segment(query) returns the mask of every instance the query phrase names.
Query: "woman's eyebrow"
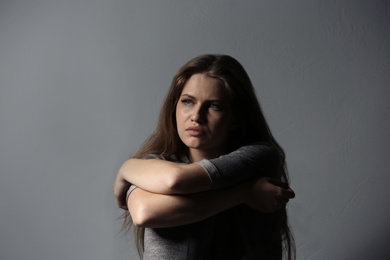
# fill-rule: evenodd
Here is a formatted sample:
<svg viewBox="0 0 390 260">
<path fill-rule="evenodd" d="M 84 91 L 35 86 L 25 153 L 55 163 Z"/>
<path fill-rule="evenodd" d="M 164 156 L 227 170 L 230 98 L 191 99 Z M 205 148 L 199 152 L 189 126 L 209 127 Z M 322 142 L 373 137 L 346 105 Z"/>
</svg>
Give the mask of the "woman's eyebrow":
<svg viewBox="0 0 390 260">
<path fill-rule="evenodd" d="M 224 100 L 220 98 L 210 98 L 212 99 L 208 99 L 205 101 L 210 102 L 223 102 Z M 195 99 L 196 101 L 197 98 L 189 94 L 185 94 L 187 93 L 183 94 L 179 97 L 187 97 L 193 99 Z"/>
<path fill-rule="evenodd" d="M 182 94 L 181 97 L 185 96 L 191 98 L 195 99 L 195 97 L 189 94 Z"/>
</svg>

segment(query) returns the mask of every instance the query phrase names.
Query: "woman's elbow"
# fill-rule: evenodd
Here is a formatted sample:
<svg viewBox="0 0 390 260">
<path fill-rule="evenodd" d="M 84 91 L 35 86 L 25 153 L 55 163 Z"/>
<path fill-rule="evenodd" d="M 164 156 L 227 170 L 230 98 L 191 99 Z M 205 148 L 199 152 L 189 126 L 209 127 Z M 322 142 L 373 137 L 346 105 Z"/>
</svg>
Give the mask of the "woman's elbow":
<svg viewBox="0 0 390 260">
<path fill-rule="evenodd" d="M 211 183 L 210 178 L 206 171 L 200 165 L 194 164 L 178 164 L 174 170 L 172 170 L 171 174 L 165 180 L 166 189 L 169 190 L 169 194 L 175 194 L 173 195 L 182 194 L 186 194 L 195 193 L 211 189 Z"/>
<path fill-rule="evenodd" d="M 152 216 L 152 214 L 150 202 L 148 199 L 149 194 L 143 190 L 138 188 L 135 188 L 130 194 L 128 197 L 127 202 L 128 211 L 129 211 L 132 221 L 135 226 L 144 227 L 146 227 L 151 220 Z"/>
<path fill-rule="evenodd" d="M 182 175 L 182 173 L 180 167 L 175 167 L 177 168 L 173 171 L 171 173 L 164 181 L 164 183 L 165 187 L 168 192 L 165 194 L 184 194 L 185 192 L 185 181 Z"/>
<path fill-rule="evenodd" d="M 153 217 L 148 208 L 145 204 L 141 202 L 136 202 L 138 203 L 128 203 L 128 208 L 134 225 L 138 227 L 151 227 L 151 225 Z"/>
</svg>

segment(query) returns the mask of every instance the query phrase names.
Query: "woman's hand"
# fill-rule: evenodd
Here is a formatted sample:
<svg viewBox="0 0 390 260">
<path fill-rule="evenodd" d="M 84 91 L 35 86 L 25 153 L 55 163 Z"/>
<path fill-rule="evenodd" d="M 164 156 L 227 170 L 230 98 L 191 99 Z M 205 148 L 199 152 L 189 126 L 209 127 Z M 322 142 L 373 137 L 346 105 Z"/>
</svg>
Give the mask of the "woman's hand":
<svg viewBox="0 0 390 260">
<path fill-rule="evenodd" d="M 263 177 L 258 179 L 246 182 L 244 185 L 247 190 L 245 203 L 249 206 L 261 212 L 266 213 L 271 213 L 276 211 L 281 208 L 285 207 L 289 200 L 295 197 L 294 191 L 290 188 L 288 184 L 280 181 L 279 180 L 266 177 Z"/>
<path fill-rule="evenodd" d="M 122 172 L 118 172 L 114 182 L 113 184 L 113 188 L 114 196 L 115 196 L 118 207 L 123 209 L 126 210 L 128 209 L 127 206 L 126 198 L 127 192 L 131 185 L 129 182 L 124 179 L 121 173 Z"/>
</svg>

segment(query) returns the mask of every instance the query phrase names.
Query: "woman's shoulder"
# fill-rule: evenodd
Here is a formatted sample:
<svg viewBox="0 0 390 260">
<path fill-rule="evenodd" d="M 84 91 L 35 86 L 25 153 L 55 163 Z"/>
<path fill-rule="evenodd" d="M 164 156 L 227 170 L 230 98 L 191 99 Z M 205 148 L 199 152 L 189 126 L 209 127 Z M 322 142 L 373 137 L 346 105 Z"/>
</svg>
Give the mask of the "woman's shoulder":
<svg viewBox="0 0 390 260">
<path fill-rule="evenodd" d="M 167 159 L 163 156 L 158 154 L 147 154 L 141 158 L 144 159 L 156 159 L 165 160 Z"/>
</svg>

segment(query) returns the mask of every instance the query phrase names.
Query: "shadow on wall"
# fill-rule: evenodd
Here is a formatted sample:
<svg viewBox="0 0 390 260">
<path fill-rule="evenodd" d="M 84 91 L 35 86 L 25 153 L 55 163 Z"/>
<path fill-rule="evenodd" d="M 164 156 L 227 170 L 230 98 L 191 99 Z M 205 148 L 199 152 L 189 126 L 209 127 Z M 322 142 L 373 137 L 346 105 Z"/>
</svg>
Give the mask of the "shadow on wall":
<svg viewBox="0 0 390 260">
<path fill-rule="evenodd" d="M 390 228 L 388 225 L 384 225 L 383 232 L 379 234 L 375 237 L 367 237 L 364 245 L 359 246 L 355 246 L 350 249 L 356 251 L 356 247 L 360 249 L 355 252 L 351 252 L 352 257 L 347 259 L 360 260 L 358 259 L 366 260 L 370 259 L 375 260 L 386 260 L 390 259 L 390 246 L 383 246 L 385 245 L 384 241 L 390 241 Z"/>
</svg>

